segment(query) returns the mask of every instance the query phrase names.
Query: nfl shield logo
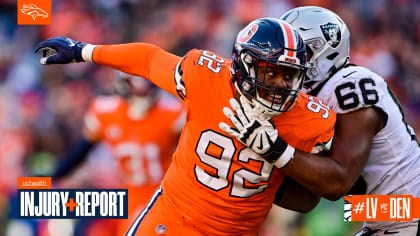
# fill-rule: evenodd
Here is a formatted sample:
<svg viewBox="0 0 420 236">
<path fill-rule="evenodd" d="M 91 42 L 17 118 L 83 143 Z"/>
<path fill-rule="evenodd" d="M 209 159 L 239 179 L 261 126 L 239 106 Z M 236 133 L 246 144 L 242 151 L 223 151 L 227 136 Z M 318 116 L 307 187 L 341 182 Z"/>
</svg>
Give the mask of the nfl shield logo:
<svg viewBox="0 0 420 236">
<path fill-rule="evenodd" d="M 163 225 L 159 224 L 156 228 L 156 232 L 159 234 L 164 234 L 165 230 L 166 232 L 166 227 Z"/>
<path fill-rule="evenodd" d="M 320 25 L 320 27 L 327 42 L 330 41 L 332 42 L 332 47 L 335 48 L 338 46 L 341 40 L 341 32 L 340 28 L 338 24 L 334 24 L 329 22 L 329 23 L 322 25 Z"/>
</svg>

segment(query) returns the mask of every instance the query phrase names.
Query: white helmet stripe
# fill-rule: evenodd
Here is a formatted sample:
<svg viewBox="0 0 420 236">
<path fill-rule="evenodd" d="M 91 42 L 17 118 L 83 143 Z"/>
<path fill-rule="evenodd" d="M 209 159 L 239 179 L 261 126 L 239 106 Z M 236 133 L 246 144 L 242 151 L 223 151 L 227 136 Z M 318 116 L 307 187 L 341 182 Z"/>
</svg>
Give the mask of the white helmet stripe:
<svg viewBox="0 0 420 236">
<path fill-rule="evenodd" d="M 291 27 L 291 26 L 283 21 L 280 21 L 283 33 L 283 35 L 285 43 L 285 48 L 292 49 L 296 49 L 297 45 L 296 39 Z M 286 50 L 287 52 L 287 56 L 294 57 L 296 57 L 296 51 Z M 285 54 L 286 56 L 286 53 Z"/>
</svg>

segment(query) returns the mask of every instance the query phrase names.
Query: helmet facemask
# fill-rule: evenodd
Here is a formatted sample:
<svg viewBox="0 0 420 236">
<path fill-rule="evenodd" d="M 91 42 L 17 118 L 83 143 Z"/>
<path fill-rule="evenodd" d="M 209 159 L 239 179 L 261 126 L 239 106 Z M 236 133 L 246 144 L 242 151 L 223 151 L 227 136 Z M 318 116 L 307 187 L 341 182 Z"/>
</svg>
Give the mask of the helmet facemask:
<svg viewBox="0 0 420 236">
<path fill-rule="evenodd" d="M 313 84 L 317 83 L 316 78 L 319 76 L 320 72 L 318 68 L 318 66 L 317 59 L 328 49 L 329 45 L 325 45 L 327 44 L 324 39 L 320 38 L 316 38 L 305 41 L 306 45 L 306 50 L 308 55 L 307 68 L 306 75 L 305 73 L 304 86 L 306 88 L 311 88 Z"/>
<path fill-rule="evenodd" d="M 264 110 L 272 116 L 279 114 L 281 112 L 285 112 L 291 109 L 300 91 L 303 82 L 304 68 L 295 64 L 277 60 L 277 61 L 268 59 L 268 60 L 261 59 L 249 52 L 242 52 L 239 57 L 240 78 L 239 87 L 242 93 L 248 97 L 257 109 Z"/>
</svg>

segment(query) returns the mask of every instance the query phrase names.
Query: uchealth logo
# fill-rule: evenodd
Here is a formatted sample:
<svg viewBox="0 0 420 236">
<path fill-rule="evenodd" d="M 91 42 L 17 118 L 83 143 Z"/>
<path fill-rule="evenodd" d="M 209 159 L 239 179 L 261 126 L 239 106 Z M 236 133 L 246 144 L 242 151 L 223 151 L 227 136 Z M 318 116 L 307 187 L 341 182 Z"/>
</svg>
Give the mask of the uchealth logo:
<svg viewBox="0 0 420 236">
<path fill-rule="evenodd" d="M 78 219 L 82 218 L 101 219 L 128 219 L 128 189 L 51 189 L 51 177 L 18 177 L 18 217 L 28 219 Z"/>
<path fill-rule="evenodd" d="M 413 196 L 407 195 L 348 195 L 344 197 L 344 221 L 411 221 L 415 218 L 420 218 L 420 198 L 413 198 Z"/>
<path fill-rule="evenodd" d="M 19 25 L 40 25 L 51 24 L 51 0 L 17 0 L 17 11 L 18 21 L 17 21 Z"/>
</svg>

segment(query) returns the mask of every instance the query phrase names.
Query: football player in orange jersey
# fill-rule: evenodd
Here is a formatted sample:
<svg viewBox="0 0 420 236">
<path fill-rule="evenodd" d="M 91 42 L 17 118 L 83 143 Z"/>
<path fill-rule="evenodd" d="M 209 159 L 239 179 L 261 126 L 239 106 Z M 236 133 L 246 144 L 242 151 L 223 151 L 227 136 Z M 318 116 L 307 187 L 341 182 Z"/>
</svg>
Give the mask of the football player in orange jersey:
<svg viewBox="0 0 420 236">
<path fill-rule="evenodd" d="M 87 155 L 98 143 L 103 142 L 109 145 L 113 156 L 119 164 L 119 172 L 122 180 L 121 187 L 128 189 L 128 213 L 130 217 L 136 211 L 141 212 L 159 185 L 169 164 L 185 119 L 182 105 L 171 95 L 161 93 L 157 87 L 145 79 L 120 72 L 115 85 L 118 95 L 100 96 L 93 100 L 85 117 L 83 136 L 69 149 L 69 153 L 64 158 L 52 178 L 60 178 L 65 176 L 81 164 L 86 159 Z M 120 235 L 126 232 L 130 225 L 131 221 L 123 220 L 111 220 L 106 223 L 110 223 L 115 227 L 107 227 L 115 232 L 107 232 L 111 235 Z"/>
<path fill-rule="evenodd" d="M 126 235 L 257 235 L 259 227 L 266 217 L 274 201 L 286 208 L 306 213 L 318 204 L 319 198 L 283 175 L 281 170 L 293 157 L 295 148 L 309 153 L 329 148 L 334 133 L 335 113 L 317 99 L 300 92 L 306 59 L 305 45 L 300 37 L 288 23 L 272 18 L 261 18 L 253 21 L 238 34 L 235 41 L 232 62 L 206 50 L 192 50 L 181 58 L 150 44 L 138 43 L 94 46 L 63 37 L 52 38 L 39 43 L 35 51 L 44 53 L 41 64 L 54 64 L 86 61 L 110 67 L 146 78 L 165 90 L 180 97 L 186 110 L 186 122 L 171 164 L 159 188 L 128 231 Z M 258 111 L 263 118 L 244 115 L 241 109 Z M 230 110 L 229 105 L 235 110 L 236 115 Z M 235 124 L 239 129 L 230 128 Z M 281 185 L 282 191 L 277 191 Z"/>
</svg>

